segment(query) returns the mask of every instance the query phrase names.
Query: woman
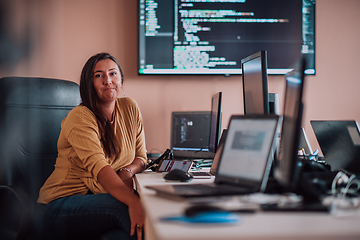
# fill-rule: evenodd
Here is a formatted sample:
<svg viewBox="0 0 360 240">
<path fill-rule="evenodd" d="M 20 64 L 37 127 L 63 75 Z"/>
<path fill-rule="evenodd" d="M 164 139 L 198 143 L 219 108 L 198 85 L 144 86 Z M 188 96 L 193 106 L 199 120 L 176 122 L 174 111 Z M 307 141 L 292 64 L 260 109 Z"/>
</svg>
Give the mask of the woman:
<svg viewBox="0 0 360 240">
<path fill-rule="evenodd" d="M 144 221 L 144 213 L 139 198 L 133 190 L 133 175 L 146 169 L 146 154 L 143 123 L 142 117 L 138 106 L 134 100 L 128 97 L 118 98 L 123 84 L 123 75 L 120 66 L 114 57 L 106 53 L 100 53 L 89 58 L 82 70 L 80 82 L 80 92 L 82 103 L 69 112 L 68 116 L 62 122 L 60 135 L 58 141 L 58 155 L 54 170 L 41 189 L 35 214 L 35 224 L 38 231 L 45 239 L 131 239 L 131 236 L 141 238 Z"/>
</svg>

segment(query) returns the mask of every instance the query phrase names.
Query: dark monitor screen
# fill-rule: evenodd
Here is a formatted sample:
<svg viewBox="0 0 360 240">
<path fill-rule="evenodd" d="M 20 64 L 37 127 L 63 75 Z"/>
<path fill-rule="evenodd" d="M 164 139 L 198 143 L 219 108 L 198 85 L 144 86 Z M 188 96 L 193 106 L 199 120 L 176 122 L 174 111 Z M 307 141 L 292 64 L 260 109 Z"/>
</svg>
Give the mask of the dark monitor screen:
<svg viewBox="0 0 360 240">
<path fill-rule="evenodd" d="M 212 96 L 211 109 L 211 119 L 210 132 L 209 147 L 209 151 L 215 153 L 217 149 L 220 137 L 221 129 L 221 123 L 222 121 L 221 116 L 222 92 L 218 92 Z"/>
<path fill-rule="evenodd" d="M 261 50 L 267 50 L 269 57 L 268 74 L 284 74 L 290 71 L 301 55 L 305 55 L 309 62 L 306 74 L 315 74 L 315 0 L 219 0 L 138 0 L 138 74 L 142 75 L 151 74 L 204 74 L 241 75 L 241 59 Z"/>
<path fill-rule="evenodd" d="M 267 79 L 267 51 L 260 51 L 245 58 L 241 60 L 242 72 L 243 94 L 244 114 L 269 114 L 268 86 Z"/>
<path fill-rule="evenodd" d="M 325 160 L 331 167 L 332 171 L 344 170 L 352 174 L 360 175 L 360 129 L 357 121 L 353 120 L 311 120 L 310 123 L 314 132 L 319 145 Z"/>
<path fill-rule="evenodd" d="M 209 140 L 211 116 L 211 111 L 181 111 L 179 112 L 172 112 L 171 135 L 171 149 L 173 150 L 173 154 L 175 158 L 185 158 L 189 159 L 202 158 L 213 158 L 214 155 L 215 154 L 209 151 Z"/>
<path fill-rule="evenodd" d="M 300 65 L 299 70 L 293 71 L 286 76 L 285 99 L 284 103 L 283 118 L 279 150 L 279 155 L 275 171 L 275 178 L 287 191 L 294 191 L 297 185 L 299 169 L 298 162 L 298 154 L 300 137 L 302 114 L 303 107 L 302 100 L 304 81 L 304 69 L 305 63 L 303 60 Z"/>
</svg>

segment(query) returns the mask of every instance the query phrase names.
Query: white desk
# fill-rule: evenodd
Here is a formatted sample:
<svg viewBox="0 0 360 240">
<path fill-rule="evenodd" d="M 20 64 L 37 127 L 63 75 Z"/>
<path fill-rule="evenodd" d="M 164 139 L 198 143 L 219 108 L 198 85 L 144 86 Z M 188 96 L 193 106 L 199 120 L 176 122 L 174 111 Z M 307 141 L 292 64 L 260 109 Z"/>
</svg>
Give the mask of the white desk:
<svg viewBox="0 0 360 240">
<path fill-rule="evenodd" d="M 252 214 L 242 214 L 239 222 L 234 225 L 215 225 L 211 224 L 205 225 L 160 221 L 160 218 L 175 215 L 182 213 L 189 203 L 176 201 L 156 196 L 155 192 L 144 187 L 148 185 L 173 184 L 175 182 L 165 182 L 162 177 L 162 174 L 151 172 L 145 172 L 140 174 L 136 175 L 136 182 L 146 213 L 146 219 L 145 232 L 146 240 L 192 240 L 201 239 L 214 240 L 237 239 L 235 240 L 249 239 L 253 240 L 260 239 L 288 240 L 289 239 L 335 239 L 333 240 L 355 239 L 360 240 L 360 216 L 358 215 L 347 217 L 336 217 L 328 213 L 317 213 L 259 212 Z M 194 180 L 189 184 L 193 183 L 213 181 L 214 180 Z"/>
</svg>

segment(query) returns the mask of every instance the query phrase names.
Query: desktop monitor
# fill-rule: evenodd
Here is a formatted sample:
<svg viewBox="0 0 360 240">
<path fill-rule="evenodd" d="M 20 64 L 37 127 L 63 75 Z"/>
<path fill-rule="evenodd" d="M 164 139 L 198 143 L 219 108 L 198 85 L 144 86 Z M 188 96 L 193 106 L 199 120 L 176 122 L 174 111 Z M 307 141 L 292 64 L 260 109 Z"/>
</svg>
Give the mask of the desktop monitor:
<svg viewBox="0 0 360 240">
<path fill-rule="evenodd" d="M 210 129 L 209 150 L 211 152 L 216 153 L 219 141 L 221 130 L 221 123 L 222 121 L 221 116 L 222 118 L 221 112 L 222 96 L 222 92 L 218 92 L 212 96 L 211 109 Z"/>
<path fill-rule="evenodd" d="M 302 103 L 302 98 L 304 82 L 304 71 L 305 61 L 303 60 L 300 65 L 299 70 L 294 70 L 286 75 L 285 99 L 284 103 L 283 116 L 278 159 L 276 164 L 274 177 L 278 181 L 285 191 L 295 191 L 298 183 L 298 176 L 300 168 L 299 164 L 298 153 L 300 136 L 302 115 L 303 106 Z"/>
<path fill-rule="evenodd" d="M 260 51 L 249 56 L 241 60 L 243 90 L 244 114 L 269 114 L 269 99 L 268 94 L 267 71 L 267 51 Z"/>
<path fill-rule="evenodd" d="M 211 117 L 211 111 L 181 111 L 177 112 L 172 112 L 171 133 L 171 148 L 173 151 L 173 155 L 175 159 L 201 159 L 206 158 L 210 159 L 214 157 L 214 153 L 209 151 L 209 141 Z"/>
</svg>

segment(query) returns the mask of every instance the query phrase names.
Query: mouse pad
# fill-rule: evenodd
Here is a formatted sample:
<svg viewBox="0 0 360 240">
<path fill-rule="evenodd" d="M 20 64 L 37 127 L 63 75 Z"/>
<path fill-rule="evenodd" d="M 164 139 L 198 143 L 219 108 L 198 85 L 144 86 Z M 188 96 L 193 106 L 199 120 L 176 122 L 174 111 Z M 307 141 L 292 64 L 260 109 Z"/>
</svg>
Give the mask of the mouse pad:
<svg viewBox="0 0 360 240">
<path fill-rule="evenodd" d="M 165 217 L 160 220 L 164 221 L 168 221 L 181 222 L 191 223 L 210 224 L 217 224 L 222 223 L 220 224 L 229 223 L 237 223 L 240 219 L 240 218 L 237 214 L 229 212 L 218 212 L 214 211 L 216 212 L 208 212 L 200 213 L 194 216 L 190 217 L 182 215 L 179 216 Z"/>
</svg>

